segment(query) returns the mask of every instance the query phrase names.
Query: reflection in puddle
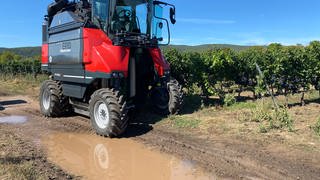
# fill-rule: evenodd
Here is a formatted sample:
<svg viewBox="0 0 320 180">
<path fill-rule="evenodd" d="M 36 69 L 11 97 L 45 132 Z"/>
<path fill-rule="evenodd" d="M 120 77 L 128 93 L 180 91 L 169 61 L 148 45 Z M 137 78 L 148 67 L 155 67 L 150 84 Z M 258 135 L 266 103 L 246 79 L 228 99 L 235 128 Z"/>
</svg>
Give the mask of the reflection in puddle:
<svg viewBox="0 0 320 180">
<path fill-rule="evenodd" d="M 0 117 L 0 125 L 1 123 L 14 124 L 18 124 L 25 123 L 27 121 L 27 117 L 25 116 L 3 116 L 5 117 Z"/>
<path fill-rule="evenodd" d="M 183 180 L 194 179 L 212 179 L 214 178 L 205 174 L 195 167 L 193 163 L 188 161 L 181 161 L 172 156 L 167 155 L 148 149 L 143 145 L 127 139 L 108 139 L 99 137 L 92 135 L 68 134 L 56 134 L 58 135 L 53 135 L 44 141 L 47 146 L 50 161 L 52 161 L 73 174 L 80 175 L 90 179 L 135 180 L 147 180 L 151 179 L 155 180 L 159 179 L 164 180 L 174 180 L 179 179 Z"/>
</svg>

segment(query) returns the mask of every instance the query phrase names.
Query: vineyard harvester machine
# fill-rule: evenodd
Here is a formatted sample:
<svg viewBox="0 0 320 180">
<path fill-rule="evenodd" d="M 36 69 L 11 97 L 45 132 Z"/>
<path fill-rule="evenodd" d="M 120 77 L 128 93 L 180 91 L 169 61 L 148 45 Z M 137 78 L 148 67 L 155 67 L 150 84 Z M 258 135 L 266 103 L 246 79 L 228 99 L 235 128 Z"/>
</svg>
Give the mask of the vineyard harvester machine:
<svg viewBox="0 0 320 180">
<path fill-rule="evenodd" d="M 70 112 L 74 112 L 89 116 L 93 127 L 99 135 L 112 137 L 121 135 L 127 128 L 129 121 L 129 112 L 140 108 L 150 99 L 154 110 L 163 114 L 174 114 L 178 112 L 182 103 L 182 89 L 178 82 L 170 76 L 170 66 L 164 57 L 159 47 L 162 44 L 170 44 L 170 32 L 169 28 L 170 22 L 175 25 L 175 6 L 164 2 L 152 0 L 79 0 L 75 1 L 61 0 L 55 0 L 48 8 L 48 13 L 45 17 L 43 28 L 42 63 L 42 70 L 50 74 L 50 79 L 42 84 L 39 100 L 42 114 L 48 117 L 58 117 Z M 168 19 L 163 16 L 165 11 L 167 11 Z"/>
</svg>

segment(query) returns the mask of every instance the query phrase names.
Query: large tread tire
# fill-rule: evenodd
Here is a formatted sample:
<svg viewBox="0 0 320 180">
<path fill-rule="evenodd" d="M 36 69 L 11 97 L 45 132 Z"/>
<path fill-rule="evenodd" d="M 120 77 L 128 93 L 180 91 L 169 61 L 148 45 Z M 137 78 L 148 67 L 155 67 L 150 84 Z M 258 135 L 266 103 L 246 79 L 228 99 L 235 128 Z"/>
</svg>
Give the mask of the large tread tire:
<svg viewBox="0 0 320 180">
<path fill-rule="evenodd" d="M 170 114 L 178 114 L 180 112 L 183 102 L 183 94 L 182 87 L 177 80 L 172 78 L 168 84 L 168 89 L 170 97 L 169 100 L 169 110 Z"/>
<path fill-rule="evenodd" d="M 127 128 L 129 119 L 128 116 L 128 111 L 127 104 L 124 97 L 118 91 L 111 89 L 103 88 L 105 89 L 100 89 L 94 92 L 89 103 L 90 117 L 93 128 L 95 129 L 97 134 L 106 137 L 117 137 L 123 134 Z M 103 112 L 108 115 L 108 119 L 104 125 L 104 126 L 99 125 L 98 117 L 96 117 L 97 113 L 95 113 L 97 107 L 97 103 L 104 104 L 107 108 L 105 109 L 109 112 Z M 97 112 L 100 114 L 101 112 Z"/>
<path fill-rule="evenodd" d="M 64 96 L 63 93 L 61 84 L 58 81 L 48 80 L 44 82 L 43 81 L 42 87 L 41 85 L 39 100 L 41 113 L 46 117 L 60 117 L 64 115 L 70 107 L 70 105 L 67 97 Z M 48 103 L 46 105 L 45 101 L 46 102 Z"/>
<path fill-rule="evenodd" d="M 172 78 L 171 79 L 167 84 L 167 87 L 159 88 L 155 88 L 151 93 L 151 99 L 152 99 L 155 112 L 162 115 L 169 115 L 178 114 L 182 106 L 183 102 L 183 95 L 182 88 L 178 81 Z"/>
</svg>

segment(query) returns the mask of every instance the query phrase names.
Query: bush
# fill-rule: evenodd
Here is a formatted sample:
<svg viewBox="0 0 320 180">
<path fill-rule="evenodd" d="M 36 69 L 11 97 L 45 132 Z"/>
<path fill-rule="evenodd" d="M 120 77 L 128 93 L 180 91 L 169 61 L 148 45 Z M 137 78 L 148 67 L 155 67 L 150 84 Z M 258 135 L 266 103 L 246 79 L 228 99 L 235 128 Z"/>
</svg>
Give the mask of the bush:
<svg viewBox="0 0 320 180">
<path fill-rule="evenodd" d="M 226 94 L 223 101 L 224 101 L 224 106 L 228 106 L 226 107 L 234 105 L 236 102 L 235 94 L 233 93 L 231 94 Z"/>
<path fill-rule="evenodd" d="M 293 132 L 294 130 L 294 122 L 289 113 L 287 108 L 281 106 L 278 110 L 269 108 L 265 106 L 265 105 L 261 103 L 256 108 L 252 110 L 250 114 L 251 118 L 250 117 L 251 121 L 259 123 L 259 132 L 263 133 L 267 133 L 269 131 L 273 129 L 280 129 L 284 130 L 285 129 L 289 131 L 289 132 Z"/>
<path fill-rule="evenodd" d="M 272 121 L 272 117 L 273 118 L 271 114 L 270 113 L 269 109 L 268 109 L 263 105 L 259 104 L 256 108 L 251 111 L 251 121 L 256 122 L 268 122 Z"/>
<path fill-rule="evenodd" d="M 274 110 L 273 116 L 273 120 L 271 121 L 270 126 L 271 128 L 282 129 L 286 129 L 290 132 L 293 132 L 293 120 L 290 115 L 289 116 L 288 109 L 286 107 L 282 107 L 277 110 Z"/>
<path fill-rule="evenodd" d="M 312 128 L 316 135 L 320 136 L 320 117 L 319 117 L 316 123 Z"/>
</svg>

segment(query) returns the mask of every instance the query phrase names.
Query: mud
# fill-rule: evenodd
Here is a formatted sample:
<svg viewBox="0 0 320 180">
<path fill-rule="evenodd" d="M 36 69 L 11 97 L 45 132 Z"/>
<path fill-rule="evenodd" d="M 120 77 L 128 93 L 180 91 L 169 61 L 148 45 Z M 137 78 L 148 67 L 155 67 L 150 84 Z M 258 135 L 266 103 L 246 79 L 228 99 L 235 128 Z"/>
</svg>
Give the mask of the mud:
<svg viewBox="0 0 320 180">
<path fill-rule="evenodd" d="M 86 178 L 95 179 L 109 179 L 118 180 L 126 179 L 130 180 L 169 179 L 185 180 L 192 179 L 214 179 L 214 177 L 204 173 L 199 169 L 191 161 L 182 161 L 172 156 L 158 152 L 158 151 L 149 149 L 141 144 L 128 139 L 108 139 L 99 137 L 94 135 L 60 133 L 58 134 L 50 135 L 49 138 L 44 138 L 43 141 L 48 151 L 49 159 L 63 168 L 71 172 L 71 173 L 80 175 Z"/>
<path fill-rule="evenodd" d="M 33 143 L 22 137 L 12 132 L 12 124 L 0 124 L 0 179 L 4 180 L 9 179 L 79 179 L 74 176 L 69 174 L 49 161 L 46 156 L 46 155 L 42 150 L 37 148 Z M 32 163 L 31 169 L 28 164 Z"/>
<path fill-rule="evenodd" d="M 28 116 L 28 121 L 22 124 L 6 124 L 6 129 L 20 137 L 33 143 L 34 146 L 45 149 L 48 154 L 49 160 L 58 165 L 71 174 L 98 179 L 168 179 L 251 179 L 320 179 L 320 153 L 315 151 L 309 152 L 286 146 L 277 141 L 267 143 L 248 138 L 243 139 L 236 136 L 228 137 L 217 134 L 210 138 L 193 133 L 181 132 L 148 123 L 141 123 L 131 124 L 125 137 L 118 139 L 109 139 L 97 137 L 92 130 L 89 119 L 81 116 L 73 115 L 67 117 L 52 119 L 45 118 L 40 115 L 37 101 L 27 97 L 17 96 L 0 97 L 3 103 L 5 109 L 0 112 L 0 117 L 15 115 Z M 0 124 L 0 129 L 4 126 Z"/>
</svg>

